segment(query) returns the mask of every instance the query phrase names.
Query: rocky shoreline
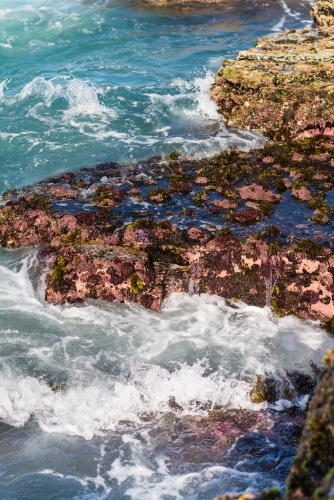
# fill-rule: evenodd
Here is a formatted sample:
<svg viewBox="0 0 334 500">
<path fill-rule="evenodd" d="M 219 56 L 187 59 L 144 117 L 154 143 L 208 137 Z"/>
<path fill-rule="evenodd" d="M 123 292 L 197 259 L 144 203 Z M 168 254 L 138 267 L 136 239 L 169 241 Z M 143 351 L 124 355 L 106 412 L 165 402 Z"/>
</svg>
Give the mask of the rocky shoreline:
<svg viewBox="0 0 334 500">
<path fill-rule="evenodd" d="M 317 27 L 281 33 L 259 40 L 255 48 L 241 53 L 236 61 L 227 61 L 217 74 L 211 93 L 227 124 L 261 131 L 270 141 L 263 148 L 246 152 L 237 149 L 199 160 L 173 152 L 167 158 L 154 157 L 138 164 L 124 165 L 108 163 L 63 174 L 28 187 L 5 192 L 0 206 L 0 245 L 8 249 L 34 247 L 38 253 L 46 300 L 53 304 L 80 303 L 88 299 L 123 302 L 131 301 L 153 310 L 159 310 L 164 299 L 174 292 L 216 294 L 232 302 L 239 299 L 256 306 L 271 306 L 277 315 L 295 314 L 302 319 L 319 320 L 329 333 L 334 334 L 334 242 L 332 228 L 334 216 L 334 2 L 329 0 L 320 0 L 311 10 Z M 330 352 L 325 359 L 327 366 L 312 400 L 295 462 L 288 481 L 287 499 L 333 498 L 334 436 L 331 420 L 333 413 L 334 359 Z M 267 399 L 265 382 L 258 379 L 251 396 L 255 403 Z M 259 497 L 275 499 L 281 495 L 273 490 Z"/>
<path fill-rule="evenodd" d="M 162 301 L 172 292 L 209 293 L 229 299 L 240 299 L 255 306 L 271 305 L 279 315 L 294 314 L 304 319 L 321 320 L 331 332 L 334 313 L 333 281 L 334 249 L 331 231 L 334 209 L 331 199 L 334 159 L 334 144 L 326 138 L 314 138 L 292 143 L 267 144 L 263 149 L 248 152 L 228 151 L 209 159 L 195 160 L 183 158 L 175 154 L 165 160 L 154 158 L 139 165 L 107 164 L 66 174 L 23 189 L 5 193 L 0 211 L 0 237 L 3 248 L 36 247 L 46 268 L 46 300 L 56 304 L 81 302 L 89 298 L 111 301 L 132 301 L 154 310 L 160 309 Z M 289 217 L 301 221 L 293 228 Z"/>
<path fill-rule="evenodd" d="M 272 140 L 300 139 L 319 135 L 334 136 L 334 29 L 329 5 L 333 8 L 332 3 L 320 0 L 312 11 L 317 26 L 282 32 L 259 39 L 254 48 L 240 52 L 237 60 L 226 60 L 218 72 L 211 93 L 213 99 L 217 104 L 224 119 L 228 125 L 242 128 L 259 130 L 267 137 Z M 327 18 L 323 12 L 329 12 Z"/>
</svg>

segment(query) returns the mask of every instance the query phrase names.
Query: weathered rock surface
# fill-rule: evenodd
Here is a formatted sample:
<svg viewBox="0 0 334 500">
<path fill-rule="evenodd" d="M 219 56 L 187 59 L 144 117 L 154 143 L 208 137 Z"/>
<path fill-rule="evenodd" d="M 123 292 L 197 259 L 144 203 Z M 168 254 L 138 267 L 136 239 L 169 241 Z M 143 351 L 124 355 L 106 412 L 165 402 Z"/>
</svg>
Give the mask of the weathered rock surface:
<svg viewBox="0 0 334 500">
<path fill-rule="evenodd" d="M 334 26 L 334 4 L 332 0 L 318 0 L 313 6 L 311 10 L 311 14 L 314 19 L 316 23 L 319 27 L 327 27 Z"/>
<path fill-rule="evenodd" d="M 248 152 L 228 151 L 209 159 L 195 161 L 173 155 L 165 161 L 155 157 L 144 164 L 122 166 L 112 163 L 63 175 L 24 189 L 4 193 L 4 205 L 0 209 L 0 243 L 7 248 L 37 246 L 48 271 L 46 277 L 46 300 L 57 304 L 81 302 L 89 298 L 117 302 L 132 301 L 155 310 L 160 308 L 163 299 L 173 292 L 206 293 L 232 298 L 239 298 L 250 304 L 262 306 L 270 303 L 276 312 L 283 315 L 293 313 L 304 319 L 319 319 L 329 325 L 334 314 L 334 258 L 331 225 L 334 209 L 330 203 L 333 180 L 334 145 L 328 140 L 307 139 L 296 143 L 267 144 L 264 149 Z M 174 189 L 181 184 L 188 189 Z"/>
<path fill-rule="evenodd" d="M 237 60 L 225 60 L 222 68 L 218 71 L 211 93 L 227 125 L 250 129 L 257 129 L 270 139 L 302 138 L 321 134 L 334 136 L 334 0 L 322 0 L 313 7 L 312 14 L 318 24 L 317 28 L 308 28 L 282 32 L 259 39 L 253 49 L 240 52 Z"/>
</svg>

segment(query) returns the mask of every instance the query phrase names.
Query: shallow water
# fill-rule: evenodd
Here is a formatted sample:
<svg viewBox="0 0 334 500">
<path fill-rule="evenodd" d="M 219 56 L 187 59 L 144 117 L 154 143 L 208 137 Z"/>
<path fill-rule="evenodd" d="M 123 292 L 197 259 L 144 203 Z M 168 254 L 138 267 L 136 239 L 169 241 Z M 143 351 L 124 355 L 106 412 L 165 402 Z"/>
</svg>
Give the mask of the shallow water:
<svg viewBox="0 0 334 500">
<path fill-rule="evenodd" d="M 296 389 L 285 374 L 294 370 L 313 376 L 311 361 L 320 364 L 324 350 L 334 343 L 316 324 L 303 323 L 292 317 L 277 319 L 267 308 L 261 309 L 238 302 L 232 304 L 214 296 L 172 295 L 159 314 L 133 305 L 89 303 L 82 307 L 56 307 L 45 303 L 39 262 L 31 250 L 9 252 L 0 250 L 0 498 L 15 499 L 209 499 L 224 491 L 254 491 L 274 485 L 282 486 L 293 457 L 309 394 Z M 228 3 L 223 6 L 157 8 L 138 3 L 101 1 L 2 0 L 0 12 L 1 85 L 0 90 L 0 190 L 21 186 L 66 170 L 108 161 L 133 161 L 178 149 L 187 154 L 207 155 L 231 146 L 249 147 L 262 141 L 257 134 L 227 130 L 220 121 L 208 90 L 222 59 L 236 56 L 238 51 L 252 45 L 257 37 L 284 28 L 308 24 L 309 3 Z M 290 385 L 290 397 L 271 403 L 252 404 L 249 394 L 257 375 L 266 375 Z"/>
</svg>

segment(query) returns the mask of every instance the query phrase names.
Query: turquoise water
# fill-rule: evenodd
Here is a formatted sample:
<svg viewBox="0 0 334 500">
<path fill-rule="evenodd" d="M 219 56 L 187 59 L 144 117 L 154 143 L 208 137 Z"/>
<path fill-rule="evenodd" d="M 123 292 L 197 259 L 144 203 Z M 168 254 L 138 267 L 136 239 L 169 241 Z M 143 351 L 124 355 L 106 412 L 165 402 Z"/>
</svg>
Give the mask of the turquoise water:
<svg viewBox="0 0 334 500">
<path fill-rule="evenodd" d="M 319 362 L 325 348 L 334 344 L 317 325 L 302 323 L 294 318 L 276 319 L 269 310 L 236 304 L 232 307 L 221 298 L 205 296 L 173 295 L 159 313 L 128 305 L 90 303 L 82 307 L 56 307 L 45 303 L 40 266 L 32 249 L 8 252 L 0 249 L 0 499 L 208 500 L 225 491 L 254 491 L 283 483 L 296 446 L 285 444 L 275 435 L 261 435 L 261 418 L 266 429 L 275 429 L 275 417 L 264 405 L 251 404 L 249 393 L 257 373 L 268 373 L 278 377 L 286 370 L 296 369 L 310 373 L 309 361 Z M 214 74 L 224 58 L 236 57 L 238 51 L 252 45 L 257 37 L 284 28 L 308 24 L 309 3 L 272 3 L 230 2 L 222 6 L 190 7 L 150 7 L 142 3 L 121 1 L 1 0 L 0 9 L 0 190 L 22 186 L 58 173 L 106 161 L 132 162 L 157 154 L 164 155 L 176 149 L 188 154 L 209 155 L 229 146 L 249 147 L 263 141 L 256 133 L 226 130 L 208 94 Z M 259 423 L 245 430 L 234 448 L 230 450 L 224 436 L 214 428 L 204 434 L 199 420 L 216 407 L 259 411 Z M 292 401 L 278 401 L 275 411 L 294 405 L 305 407 L 307 394 Z M 247 440 L 251 440 L 254 457 L 247 455 Z"/>
<path fill-rule="evenodd" d="M 151 8 L 137 2 L 36 0 L 1 0 L 0 12 L 0 191 L 50 176 L 56 172 L 94 164 L 105 160 L 132 161 L 178 149 L 186 153 L 210 154 L 235 144 L 246 146 L 254 143 L 256 138 L 246 133 L 229 133 L 221 124 L 214 105 L 209 101 L 209 90 L 214 74 L 224 58 L 236 57 L 238 51 L 252 45 L 256 38 L 278 28 L 298 26 L 307 22 L 309 6 L 293 5 L 289 16 L 279 2 L 270 7 L 241 1 L 205 9 Z"/>
</svg>

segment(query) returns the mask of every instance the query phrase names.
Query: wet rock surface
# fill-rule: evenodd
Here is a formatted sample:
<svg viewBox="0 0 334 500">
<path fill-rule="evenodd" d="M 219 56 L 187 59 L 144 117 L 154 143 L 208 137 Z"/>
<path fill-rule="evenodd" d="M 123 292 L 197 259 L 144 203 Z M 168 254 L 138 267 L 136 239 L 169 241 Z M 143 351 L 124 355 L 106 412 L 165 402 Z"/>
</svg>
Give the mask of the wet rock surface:
<svg viewBox="0 0 334 500">
<path fill-rule="evenodd" d="M 271 411 L 219 410 L 212 411 L 209 417 L 184 417 L 180 419 L 170 413 L 149 432 L 154 451 L 165 455 L 172 467 L 172 472 L 178 473 L 183 470 L 192 473 L 199 472 L 209 465 L 222 466 L 235 471 L 235 475 L 231 483 L 235 487 L 247 488 L 247 473 L 261 473 L 266 476 L 268 483 L 282 483 L 287 476 L 295 455 L 305 418 L 305 413 L 299 409 L 295 408 L 280 412 Z M 219 492 L 219 485 L 210 484 L 203 487 L 200 493 L 203 498 L 208 498 L 210 492 L 212 497 Z"/>
<path fill-rule="evenodd" d="M 295 314 L 304 319 L 319 319 L 331 327 L 331 319 L 334 314 L 333 291 L 334 262 L 332 224 L 334 213 L 333 177 L 334 147 L 331 139 L 312 138 L 294 142 L 268 144 L 262 149 L 248 152 L 226 151 L 212 158 L 199 160 L 183 158 L 176 153 L 165 159 L 154 158 L 136 165 L 105 164 L 64 174 L 29 187 L 4 193 L 0 214 L 0 242 L 5 249 L 36 246 L 47 269 L 46 282 L 46 300 L 57 304 L 81 302 L 89 298 L 110 301 L 132 301 L 155 310 L 160 308 L 163 299 L 173 292 L 210 293 L 230 299 L 237 298 L 258 306 L 270 304 L 278 314 Z"/>
<path fill-rule="evenodd" d="M 334 497 L 334 430 L 333 423 L 334 401 L 334 352 L 329 350 L 324 359 L 326 366 L 325 370 L 322 375 L 313 398 L 309 406 L 307 418 L 303 431 L 295 460 L 288 479 L 287 486 L 287 497 L 292 500 L 299 498 L 303 499 L 314 498 L 329 499 Z"/>
</svg>

